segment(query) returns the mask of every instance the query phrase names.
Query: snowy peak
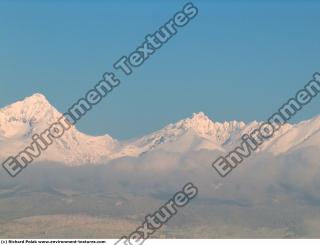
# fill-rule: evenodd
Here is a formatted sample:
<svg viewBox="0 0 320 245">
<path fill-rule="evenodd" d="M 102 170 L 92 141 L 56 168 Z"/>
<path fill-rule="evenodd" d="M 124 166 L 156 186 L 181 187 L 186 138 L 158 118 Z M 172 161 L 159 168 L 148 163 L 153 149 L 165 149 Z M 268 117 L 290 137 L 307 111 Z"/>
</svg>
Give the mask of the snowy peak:
<svg viewBox="0 0 320 245">
<path fill-rule="evenodd" d="M 3 108 L 2 110 L 13 109 L 18 109 L 22 107 L 23 105 L 24 109 L 31 107 L 37 107 L 41 106 L 52 107 L 45 96 L 44 95 L 39 93 L 35 93 L 34 95 L 27 97 L 24 99 L 20 101 L 18 101 L 8 106 Z"/>
<path fill-rule="evenodd" d="M 223 144 L 231 135 L 235 131 L 242 130 L 245 126 L 245 122 L 240 122 L 234 121 L 221 123 L 217 122 L 214 122 L 207 116 L 202 112 L 194 113 L 191 118 L 184 119 L 176 123 L 173 127 L 182 128 L 186 130 L 193 129 L 199 136 L 215 142 L 219 144 Z"/>
<path fill-rule="evenodd" d="M 53 111 L 58 112 L 55 108 L 55 107 L 51 105 L 45 96 L 39 93 L 37 93 L 29 97 L 26 97 L 22 102 L 25 108 L 31 108 L 39 110 L 55 110 Z M 36 114 L 35 112 L 34 114 Z"/>
<path fill-rule="evenodd" d="M 221 145 L 228 140 L 234 133 L 239 131 L 245 127 L 244 123 L 235 121 L 231 122 L 215 123 L 207 116 L 202 112 L 194 113 L 191 117 L 181 120 L 174 124 L 170 124 L 162 129 L 138 139 L 126 142 L 120 152 L 117 153 L 117 156 L 137 156 L 143 153 L 156 149 L 162 149 L 173 152 L 183 152 L 203 149 L 224 151 Z"/>
<path fill-rule="evenodd" d="M 37 132 L 45 129 L 49 127 L 51 123 L 55 122 L 62 114 L 57 111 L 48 101 L 44 95 L 38 93 L 31 96 L 7 106 L 0 110 L 0 138 L 6 139 L 24 137 L 29 137 L 33 132 Z"/>
<path fill-rule="evenodd" d="M 41 135 L 44 130 L 46 130 L 63 115 L 53 107 L 48 101 L 44 95 L 38 93 L 14 103 L 0 110 L 0 157 L 7 157 L 18 153 L 30 144 L 32 135 L 35 134 Z M 64 133 L 62 137 L 56 139 L 53 144 L 41 155 L 41 160 L 55 161 L 73 164 L 96 163 L 104 161 L 108 158 L 109 153 L 117 146 L 118 142 L 107 135 L 105 136 L 95 137 L 83 134 L 76 129 L 73 125 L 69 130 Z"/>
<path fill-rule="evenodd" d="M 41 119 L 48 121 L 49 119 L 53 120 L 52 116 L 53 117 L 57 117 L 61 115 L 48 101 L 44 95 L 38 93 L 28 97 L 23 100 L 16 102 L 0 110 L 0 113 L 2 113 L 2 116 L 10 116 L 17 119 L 28 120 L 26 119 L 37 121 Z"/>
<path fill-rule="evenodd" d="M 176 122 L 176 127 L 179 128 L 189 129 L 191 128 L 197 132 L 201 134 L 206 132 L 211 129 L 214 125 L 213 121 L 212 121 L 202 112 L 198 112 L 200 113 L 193 113 L 192 117 L 182 120 L 177 123 Z"/>
<path fill-rule="evenodd" d="M 36 93 L 31 96 L 25 98 L 24 100 L 25 102 L 36 103 L 38 102 L 43 103 L 49 103 L 47 99 L 43 94 L 39 93 Z"/>
<path fill-rule="evenodd" d="M 212 123 L 212 122 L 206 114 L 202 112 L 197 112 L 199 113 L 193 113 L 192 117 L 190 118 L 185 119 L 185 121 L 187 121 L 194 124 L 208 124 Z"/>
</svg>

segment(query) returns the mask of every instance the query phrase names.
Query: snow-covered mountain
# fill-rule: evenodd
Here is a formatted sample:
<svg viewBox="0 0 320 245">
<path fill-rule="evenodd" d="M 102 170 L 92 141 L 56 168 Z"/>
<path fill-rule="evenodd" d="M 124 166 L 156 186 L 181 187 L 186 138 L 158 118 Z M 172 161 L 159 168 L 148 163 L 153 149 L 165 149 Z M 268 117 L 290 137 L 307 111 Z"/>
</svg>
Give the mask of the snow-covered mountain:
<svg viewBox="0 0 320 245">
<path fill-rule="evenodd" d="M 202 111 L 198 113 L 194 113 L 191 118 L 184 119 L 174 124 L 170 124 L 164 128 L 160 130 L 138 139 L 129 141 L 124 143 L 120 155 L 129 155 L 136 156 L 142 153 L 155 149 L 161 149 L 166 151 L 183 153 L 187 151 L 204 149 L 213 150 L 224 151 L 223 144 L 236 132 L 242 131 L 245 127 L 245 123 L 236 121 L 221 123 L 215 123 L 208 118 Z"/>
<path fill-rule="evenodd" d="M 266 144 L 264 150 L 271 152 L 275 155 L 282 154 L 286 153 L 286 152 L 309 147 L 316 147 L 320 148 L 320 115 L 310 120 L 304 121 L 295 125 L 291 125 L 286 127 L 284 131 L 279 135 Z"/>
<path fill-rule="evenodd" d="M 19 101 L 8 106 L 0 110 L 0 157 L 7 157 L 11 155 L 15 155 L 31 143 L 31 138 L 33 134 L 37 133 L 39 134 L 48 128 L 62 116 L 47 100 L 42 94 L 34 94 L 33 96 L 25 98 L 23 101 Z M 102 161 L 108 158 L 113 149 L 117 147 L 118 142 L 108 135 L 96 137 L 86 135 L 80 132 L 75 127 L 71 127 L 61 138 L 56 139 L 52 145 L 42 154 L 40 160 L 47 160 L 67 163 L 71 164 L 94 163 Z"/>
<path fill-rule="evenodd" d="M 243 122 L 234 121 L 221 123 L 212 121 L 203 112 L 195 113 L 190 117 L 169 125 L 155 132 L 139 138 L 121 142 L 108 135 L 100 136 L 96 137 L 87 135 L 80 132 L 74 126 L 58 139 L 44 152 L 38 160 L 43 160 L 61 162 L 71 165 L 80 165 L 88 163 L 99 163 L 122 157 L 136 157 L 147 152 L 160 150 L 168 152 L 183 153 L 205 149 L 225 153 L 230 150 L 239 143 L 243 134 L 248 133 L 259 126 L 259 122 L 255 121 L 247 124 Z M 63 115 L 53 107 L 42 94 L 35 94 L 29 97 L 5 107 L 0 110 L 0 158 L 6 158 L 11 155 L 15 155 L 31 143 L 33 134 L 37 133 L 39 134 L 60 118 Z M 272 139 L 263 144 L 260 151 L 269 152 L 276 155 L 285 153 L 298 148 L 313 147 L 320 147 L 320 116 L 311 120 L 302 122 L 295 125 L 286 125 L 281 128 Z"/>
</svg>

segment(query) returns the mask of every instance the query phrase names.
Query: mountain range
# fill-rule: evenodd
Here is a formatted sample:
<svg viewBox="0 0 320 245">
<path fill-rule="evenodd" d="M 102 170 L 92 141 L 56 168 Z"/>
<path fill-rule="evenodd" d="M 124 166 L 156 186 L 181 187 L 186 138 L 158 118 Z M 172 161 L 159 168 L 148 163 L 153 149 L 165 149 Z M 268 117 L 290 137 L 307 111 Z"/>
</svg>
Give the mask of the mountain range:
<svg viewBox="0 0 320 245">
<path fill-rule="evenodd" d="M 24 237 L 28 234 L 46 237 L 63 237 L 74 236 L 93 237 L 101 232 L 101 237 L 121 235 L 126 232 L 115 232 L 115 227 L 125 228 L 134 221 L 138 226 L 147 214 L 153 212 L 170 198 L 188 182 L 193 183 L 200 191 L 196 199 L 169 222 L 165 231 L 173 233 L 173 237 L 190 235 L 201 238 L 206 237 L 319 237 L 320 223 L 320 175 L 318 158 L 320 145 L 320 116 L 295 124 L 286 124 L 269 140 L 264 142 L 256 152 L 225 178 L 221 178 L 210 165 L 218 157 L 226 154 L 241 144 L 241 136 L 256 129 L 262 122 L 255 121 L 246 123 L 240 121 L 216 122 L 200 112 L 141 137 L 122 141 L 115 139 L 109 135 L 95 136 L 86 135 L 73 126 L 44 151 L 40 157 L 17 178 L 11 178 L 6 171 L 0 171 L 0 234 Z M 63 115 L 41 94 L 35 94 L 31 96 L 0 109 L 0 161 L 16 155 L 32 142 L 32 135 L 42 133 Z M 95 225 L 91 225 L 86 217 L 98 219 Z M 101 220 L 111 222 L 108 226 L 102 225 Z M 66 225 L 71 220 L 76 220 L 70 227 Z"/>
<path fill-rule="evenodd" d="M 104 163 L 114 159 L 126 157 L 138 157 L 148 152 L 161 151 L 185 154 L 191 152 L 205 150 L 226 153 L 239 143 L 243 134 L 248 133 L 258 127 L 262 123 L 256 121 L 245 123 L 241 121 L 215 122 L 203 113 L 204 112 L 195 113 L 190 117 L 168 125 L 159 130 L 139 138 L 122 141 L 115 139 L 109 135 L 95 136 L 90 136 L 81 132 L 74 126 L 70 129 L 60 138 L 56 139 L 52 146 L 47 149 L 38 160 L 64 163 L 68 165 L 79 165 Z M 38 93 L 0 109 L 0 158 L 5 159 L 11 155 L 15 155 L 31 143 L 33 134 L 42 132 L 63 115 L 56 108 L 50 104 L 44 95 Z M 284 154 L 290 151 L 299 150 L 309 147 L 320 148 L 320 115 L 312 119 L 295 124 L 286 124 L 276 133 L 274 137 L 261 146 L 258 152 L 266 152 L 276 155 Z"/>
</svg>

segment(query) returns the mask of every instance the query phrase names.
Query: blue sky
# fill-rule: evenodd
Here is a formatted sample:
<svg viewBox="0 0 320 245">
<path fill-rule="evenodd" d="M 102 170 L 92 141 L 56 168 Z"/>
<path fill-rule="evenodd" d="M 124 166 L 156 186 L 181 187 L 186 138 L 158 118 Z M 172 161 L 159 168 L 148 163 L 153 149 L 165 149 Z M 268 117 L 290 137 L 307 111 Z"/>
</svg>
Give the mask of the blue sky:
<svg viewBox="0 0 320 245">
<path fill-rule="evenodd" d="M 121 139 L 139 136 L 158 129 L 167 124 L 189 116 L 194 112 L 202 111 L 216 121 L 233 120 L 264 120 L 307 82 L 315 71 L 320 71 L 319 59 L 320 49 L 320 2 L 314 1 L 207 1 L 196 0 L 192 2 L 199 8 L 199 14 L 172 39 L 159 50 L 130 76 L 120 75 L 122 84 L 108 97 L 85 116 L 77 125 L 79 129 L 88 134 L 98 135 L 106 133 Z M 135 50 L 143 41 L 145 36 L 154 32 L 182 8 L 186 1 L 56 1 L 29 1 L 1 0 L 0 8 L 0 107 L 38 92 L 45 94 L 49 101 L 62 112 L 82 96 L 99 80 L 104 72 L 113 70 L 112 66 L 115 61 Z M 319 98 L 317 98 L 295 118 L 296 122 L 319 114 Z"/>
</svg>

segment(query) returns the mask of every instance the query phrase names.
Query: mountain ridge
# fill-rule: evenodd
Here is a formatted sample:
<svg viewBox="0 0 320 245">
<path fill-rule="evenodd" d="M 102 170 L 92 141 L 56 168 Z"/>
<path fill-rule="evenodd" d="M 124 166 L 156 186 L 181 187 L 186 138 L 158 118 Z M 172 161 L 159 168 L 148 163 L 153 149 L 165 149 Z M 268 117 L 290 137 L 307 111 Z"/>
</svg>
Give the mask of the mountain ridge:
<svg viewBox="0 0 320 245">
<path fill-rule="evenodd" d="M 161 129 L 138 138 L 120 141 L 107 134 L 100 136 L 92 136 L 81 133 L 74 125 L 60 138 L 56 139 L 53 145 L 47 149 L 38 160 L 57 161 L 65 163 L 69 165 L 80 165 L 88 163 L 94 164 L 108 161 L 114 159 L 124 157 L 137 157 L 144 153 L 156 150 L 161 150 L 169 152 L 174 152 L 183 154 L 192 151 L 197 151 L 202 149 L 224 153 L 236 146 L 240 141 L 243 134 L 248 133 L 259 126 L 261 122 L 254 121 L 247 124 L 241 121 L 219 122 L 215 122 L 202 112 L 197 113 L 193 113 L 191 117 L 183 119 L 175 123 L 171 123 Z M 6 157 L 16 154 L 30 144 L 32 135 L 36 133 L 40 133 L 45 130 L 53 123 L 57 121 L 62 115 L 47 99 L 44 95 L 37 93 L 31 96 L 0 109 L 0 157 Z M 276 155 L 284 153 L 300 146 L 304 147 L 316 145 L 320 147 L 320 116 L 317 116 L 312 119 L 295 124 L 286 124 L 277 132 L 273 138 L 262 145 L 259 151 L 266 151 Z M 317 138 L 313 139 L 314 134 Z"/>
</svg>

